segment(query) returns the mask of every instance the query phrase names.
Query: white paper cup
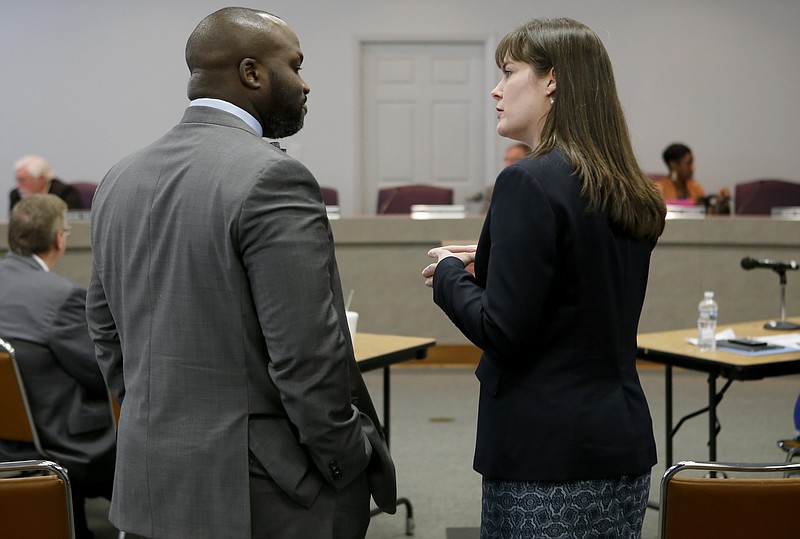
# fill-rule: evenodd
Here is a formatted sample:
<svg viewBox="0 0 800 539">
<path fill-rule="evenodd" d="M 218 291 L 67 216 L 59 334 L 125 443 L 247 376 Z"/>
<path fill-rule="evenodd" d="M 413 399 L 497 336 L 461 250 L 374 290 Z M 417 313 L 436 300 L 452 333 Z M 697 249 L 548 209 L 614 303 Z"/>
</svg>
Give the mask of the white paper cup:
<svg viewBox="0 0 800 539">
<path fill-rule="evenodd" d="M 346 311 L 347 321 L 349 329 L 352 342 L 355 342 L 355 336 L 357 328 L 358 319 L 359 315 L 358 312 L 352 311 Z"/>
</svg>

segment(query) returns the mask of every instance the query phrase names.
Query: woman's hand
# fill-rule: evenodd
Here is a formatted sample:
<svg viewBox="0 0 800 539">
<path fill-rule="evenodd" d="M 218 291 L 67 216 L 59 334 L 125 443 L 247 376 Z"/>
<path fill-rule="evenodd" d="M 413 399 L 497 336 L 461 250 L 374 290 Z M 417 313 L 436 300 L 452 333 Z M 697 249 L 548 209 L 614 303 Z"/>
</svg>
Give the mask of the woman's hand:
<svg viewBox="0 0 800 539">
<path fill-rule="evenodd" d="M 431 249 L 428 253 L 428 256 L 436 259 L 436 263 L 431 264 L 425 267 L 422 272 L 422 276 L 425 280 L 424 284 L 429 287 L 432 287 L 434 273 L 438 262 L 447 257 L 452 256 L 460 259 L 465 266 L 465 269 L 474 275 L 474 266 L 473 266 L 477 245 L 451 245 Z"/>
</svg>

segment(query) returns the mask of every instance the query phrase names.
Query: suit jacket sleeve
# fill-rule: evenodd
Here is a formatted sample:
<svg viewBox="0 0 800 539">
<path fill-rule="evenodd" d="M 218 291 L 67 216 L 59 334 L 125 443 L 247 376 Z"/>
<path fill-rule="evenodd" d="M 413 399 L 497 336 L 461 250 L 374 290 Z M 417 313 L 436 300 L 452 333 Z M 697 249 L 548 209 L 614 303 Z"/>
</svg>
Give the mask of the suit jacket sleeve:
<svg viewBox="0 0 800 539">
<path fill-rule="evenodd" d="M 68 373 L 98 398 L 107 398 L 107 389 L 95 359 L 94 347 L 88 333 L 86 315 L 85 290 L 79 287 L 75 287 L 70 291 L 65 300 L 59 307 L 53 322 L 49 344 L 56 359 Z"/>
<path fill-rule="evenodd" d="M 556 266 L 556 217 L 538 180 L 529 170 L 512 166 L 502 171 L 495 184 L 490 212 L 487 218 L 476 257 L 476 266 L 486 266 L 485 272 L 477 273 L 478 279 L 463 269 L 463 264 L 455 257 L 445 259 L 437 265 L 433 282 L 434 300 L 469 340 L 496 358 L 512 358 L 523 354 L 537 336 L 529 328 L 537 327 Z"/>
<path fill-rule="evenodd" d="M 105 294 L 94 264 L 93 264 L 87 296 L 86 315 L 91 338 L 94 343 L 96 358 L 107 386 L 118 403 L 122 404 L 125 392 L 123 374 L 121 345 L 115 322 L 107 302 Z"/>
<path fill-rule="evenodd" d="M 315 179 L 300 163 L 289 159 L 281 159 L 268 165 L 243 205 L 240 221 L 240 248 L 269 355 L 269 373 L 279 390 L 284 408 L 298 432 L 299 441 L 307 447 L 316 466 L 336 489 L 347 484 L 368 465 L 367 443 L 358 411 L 351 403 L 350 368 L 354 366 L 351 349 L 347 346 L 333 300 L 335 265 L 330 228 Z"/>
</svg>

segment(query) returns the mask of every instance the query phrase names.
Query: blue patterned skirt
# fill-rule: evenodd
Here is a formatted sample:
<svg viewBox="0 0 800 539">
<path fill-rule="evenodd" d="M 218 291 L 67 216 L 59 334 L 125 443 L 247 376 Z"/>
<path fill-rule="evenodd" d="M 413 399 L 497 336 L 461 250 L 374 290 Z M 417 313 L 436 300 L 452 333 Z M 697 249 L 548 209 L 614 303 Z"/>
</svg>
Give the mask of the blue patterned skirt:
<svg viewBox="0 0 800 539">
<path fill-rule="evenodd" d="M 554 538 L 585 539 L 636 539 L 640 537 L 650 489 L 650 472 L 639 476 L 612 479 L 559 482 L 532 482 L 483 479 L 482 498 L 481 539 L 550 539 Z"/>
</svg>

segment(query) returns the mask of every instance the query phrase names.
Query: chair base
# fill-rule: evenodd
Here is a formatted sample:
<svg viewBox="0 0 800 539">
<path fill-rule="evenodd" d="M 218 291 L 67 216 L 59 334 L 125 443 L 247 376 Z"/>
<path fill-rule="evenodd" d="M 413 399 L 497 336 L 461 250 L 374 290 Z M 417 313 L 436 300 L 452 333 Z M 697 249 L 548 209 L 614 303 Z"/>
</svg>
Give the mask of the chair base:
<svg viewBox="0 0 800 539">
<path fill-rule="evenodd" d="M 800 439 L 789 439 L 785 440 L 779 440 L 777 444 L 779 448 L 786 452 L 786 457 L 785 462 L 788 463 L 792 462 L 796 456 L 800 456 Z M 787 473 L 783 477 L 788 477 L 793 474 Z"/>
</svg>

